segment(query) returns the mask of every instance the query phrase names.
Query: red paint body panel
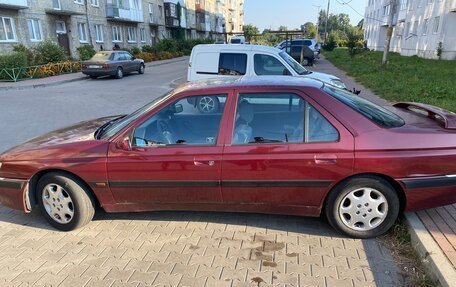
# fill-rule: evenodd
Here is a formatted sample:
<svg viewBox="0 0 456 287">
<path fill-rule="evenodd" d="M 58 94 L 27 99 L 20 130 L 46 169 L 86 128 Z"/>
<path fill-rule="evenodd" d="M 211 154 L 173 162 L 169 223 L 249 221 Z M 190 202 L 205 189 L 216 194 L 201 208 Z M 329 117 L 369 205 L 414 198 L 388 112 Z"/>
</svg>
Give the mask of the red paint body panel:
<svg viewBox="0 0 456 287">
<path fill-rule="evenodd" d="M 456 131 L 445 129 L 443 125 L 435 119 L 402 109 L 394 110 L 407 122 L 403 127 L 387 129 L 379 126 L 321 90 L 321 83 L 310 80 L 278 78 L 274 80 L 260 77 L 258 79 L 223 82 L 187 84 L 177 89 L 171 97 L 156 106 L 109 140 L 94 140 L 93 133 L 96 128 L 113 118 L 106 118 L 84 123 L 45 135 L 15 148 L 0 156 L 0 203 L 18 209 L 25 210 L 25 196 L 28 189 L 14 189 L 2 187 L 1 178 L 18 179 L 28 182 L 36 175 L 46 170 L 59 170 L 71 173 L 79 177 L 92 188 L 99 202 L 107 211 L 186 210 L 210 210 L 256 212 L 318 216 L 328 193 L 336 184 L 353 175 L 368 173 L 379 174 L 394 180 L 402 187 L 406 194 L 406 210 L 417 210 L 456 202 L 456 184 L 449 175 L 456 175 Z M 336 127 L 340 134 L 340 141 L 332 143 L 312 143 L 231 145 L 238 93 L 271 92 L 294 92 L 309 102 Z M 118 148 L 118 142 L 131 134 L 134 128 L 168 104 L 186 96 L 228 94 L 216 145 L 203 147 L 189 146 L 158 147 L 128 151 Z M 430 184 L 437 182 L 437 186 L 423 188 L 410 184 L 410 180 L 428 179 Z"/>
</svg>

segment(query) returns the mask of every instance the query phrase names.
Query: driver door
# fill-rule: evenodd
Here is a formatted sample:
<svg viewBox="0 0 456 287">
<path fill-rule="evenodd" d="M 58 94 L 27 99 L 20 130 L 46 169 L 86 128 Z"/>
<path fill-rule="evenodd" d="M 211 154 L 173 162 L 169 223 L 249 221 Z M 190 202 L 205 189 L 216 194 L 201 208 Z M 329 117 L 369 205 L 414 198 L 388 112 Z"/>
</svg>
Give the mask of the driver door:
<svg viewBox="0 0 456 287">
<path fill-rule="evenodd" d="M 108 155 L 107 168 L 110 188 L 117 203 L 129 203 L 142 204 L 143 209 L 155 209 L 146 207 L 160 204 L 158 208 L 169 208 L 166 204 L 172 204 L 176 208 L 181 204 L 193 204 L 216 203 L 221 202 L 221 189 L 220 185 L 221 171 L 221 159 L 223 147 L 222 137 L 226 120 L 224 111 L 227 95 L 205 95 L 213 98 L 218 103 L 217 107 L 209 112 L 205 112 L 197 108 L 197 101 L 202 95 L 182 98 L 167 105 L 136 126 L 134 130 L 128 132 L 132 146 L 131 150 L 126 150 L 116 147 L 116 143 L 112 143 Z"/>
</svg>

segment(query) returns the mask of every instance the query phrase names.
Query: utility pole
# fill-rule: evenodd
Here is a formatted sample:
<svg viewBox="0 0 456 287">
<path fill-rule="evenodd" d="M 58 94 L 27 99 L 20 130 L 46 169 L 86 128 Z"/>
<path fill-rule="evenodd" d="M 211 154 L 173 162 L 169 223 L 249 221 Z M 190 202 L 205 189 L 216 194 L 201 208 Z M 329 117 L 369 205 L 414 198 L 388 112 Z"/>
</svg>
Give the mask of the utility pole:
<svg viewBox="0 0 456 287">
<path fill-rule="evenodd" d="M 390 13 L 388 19 L 388 25 L 385 43 L 383 56 L 382 61 L 382 65 L 386 67 L 388 60 L 388 55 L 392 36 L 394 27 L 393 23 L 394 17 L 395 12 L 399 12 L 396 10 L 398 9 L 397 4 L 397 0 L 390 0 Z"/>
<path fill-rule="evenodd" d="M 327 33 L 329 14 L 330 4 L 330 0 L 328 0 L 328 4 L 326 14 L 325 32 L 325 37 L 324 42 L 326 45 L 327 37 Z"/>
<path fill-rule="evenodd" d="M 321 10 L 321 5 L 313 5 L 313 6 L 318 8 L 318 15 L 316 25 L 317 28 L 316 41 L 318 44 L 319 36 L 319 24 L 320 26 L 319 18 L 321 17 L 319 17 Z"/>
</svg>

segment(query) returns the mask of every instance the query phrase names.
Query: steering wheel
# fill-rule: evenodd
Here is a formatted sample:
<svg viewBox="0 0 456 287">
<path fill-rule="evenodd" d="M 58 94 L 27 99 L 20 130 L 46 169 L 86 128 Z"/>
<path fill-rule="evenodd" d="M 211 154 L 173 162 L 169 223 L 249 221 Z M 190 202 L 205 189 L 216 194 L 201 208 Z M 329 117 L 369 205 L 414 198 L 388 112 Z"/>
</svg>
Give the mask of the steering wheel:
<svg viewBox="0 0 456 287">
<path fill-rule="evenodd" d="M 166 119 L 158 119 L 157 122 L 157 127 L 159 132 L 163 137 L 165 143 L 170 144 L 174 144 L 177 142 L 176 141 L 172 132 L 172 129 Z"/>
</svg>

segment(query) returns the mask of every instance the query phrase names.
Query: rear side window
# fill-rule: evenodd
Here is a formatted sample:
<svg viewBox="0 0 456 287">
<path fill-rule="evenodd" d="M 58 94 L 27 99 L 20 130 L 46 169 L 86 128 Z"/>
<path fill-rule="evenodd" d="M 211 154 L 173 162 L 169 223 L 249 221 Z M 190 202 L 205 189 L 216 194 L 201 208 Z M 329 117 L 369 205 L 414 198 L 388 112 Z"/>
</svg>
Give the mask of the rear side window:
<svg viewBox="0 0 456 287">
<path fill-rule="evenodd" d="M 255 73 L 258 75 L 289 75 L 290 73 L 284 65 L 277 59 L 275 57 L 263 54 L 255 54 L 254 59 L 254 65 Z"/>
<path fill-rule="evenodd" d="M 330 86 L 324 85 L 322 89 L 327 93 L 343 103 L 350 107 L 377 124 L 383 127 L 387 128 L 391 128 L 403 126 L 405 124 L 404 120 L 397 115 L 390 111 L 365 99 L 362 98 L 350 92 Z"/>
<path fill-rule="evenodd" d="M 238 76 L 245 75 L 246 73 L 247 59 L 247 55 L 246 54 L 234 53 L 222 53 L 220 54 L 219 63 L 219 75 L 227 75 Z"/>
</svg>

